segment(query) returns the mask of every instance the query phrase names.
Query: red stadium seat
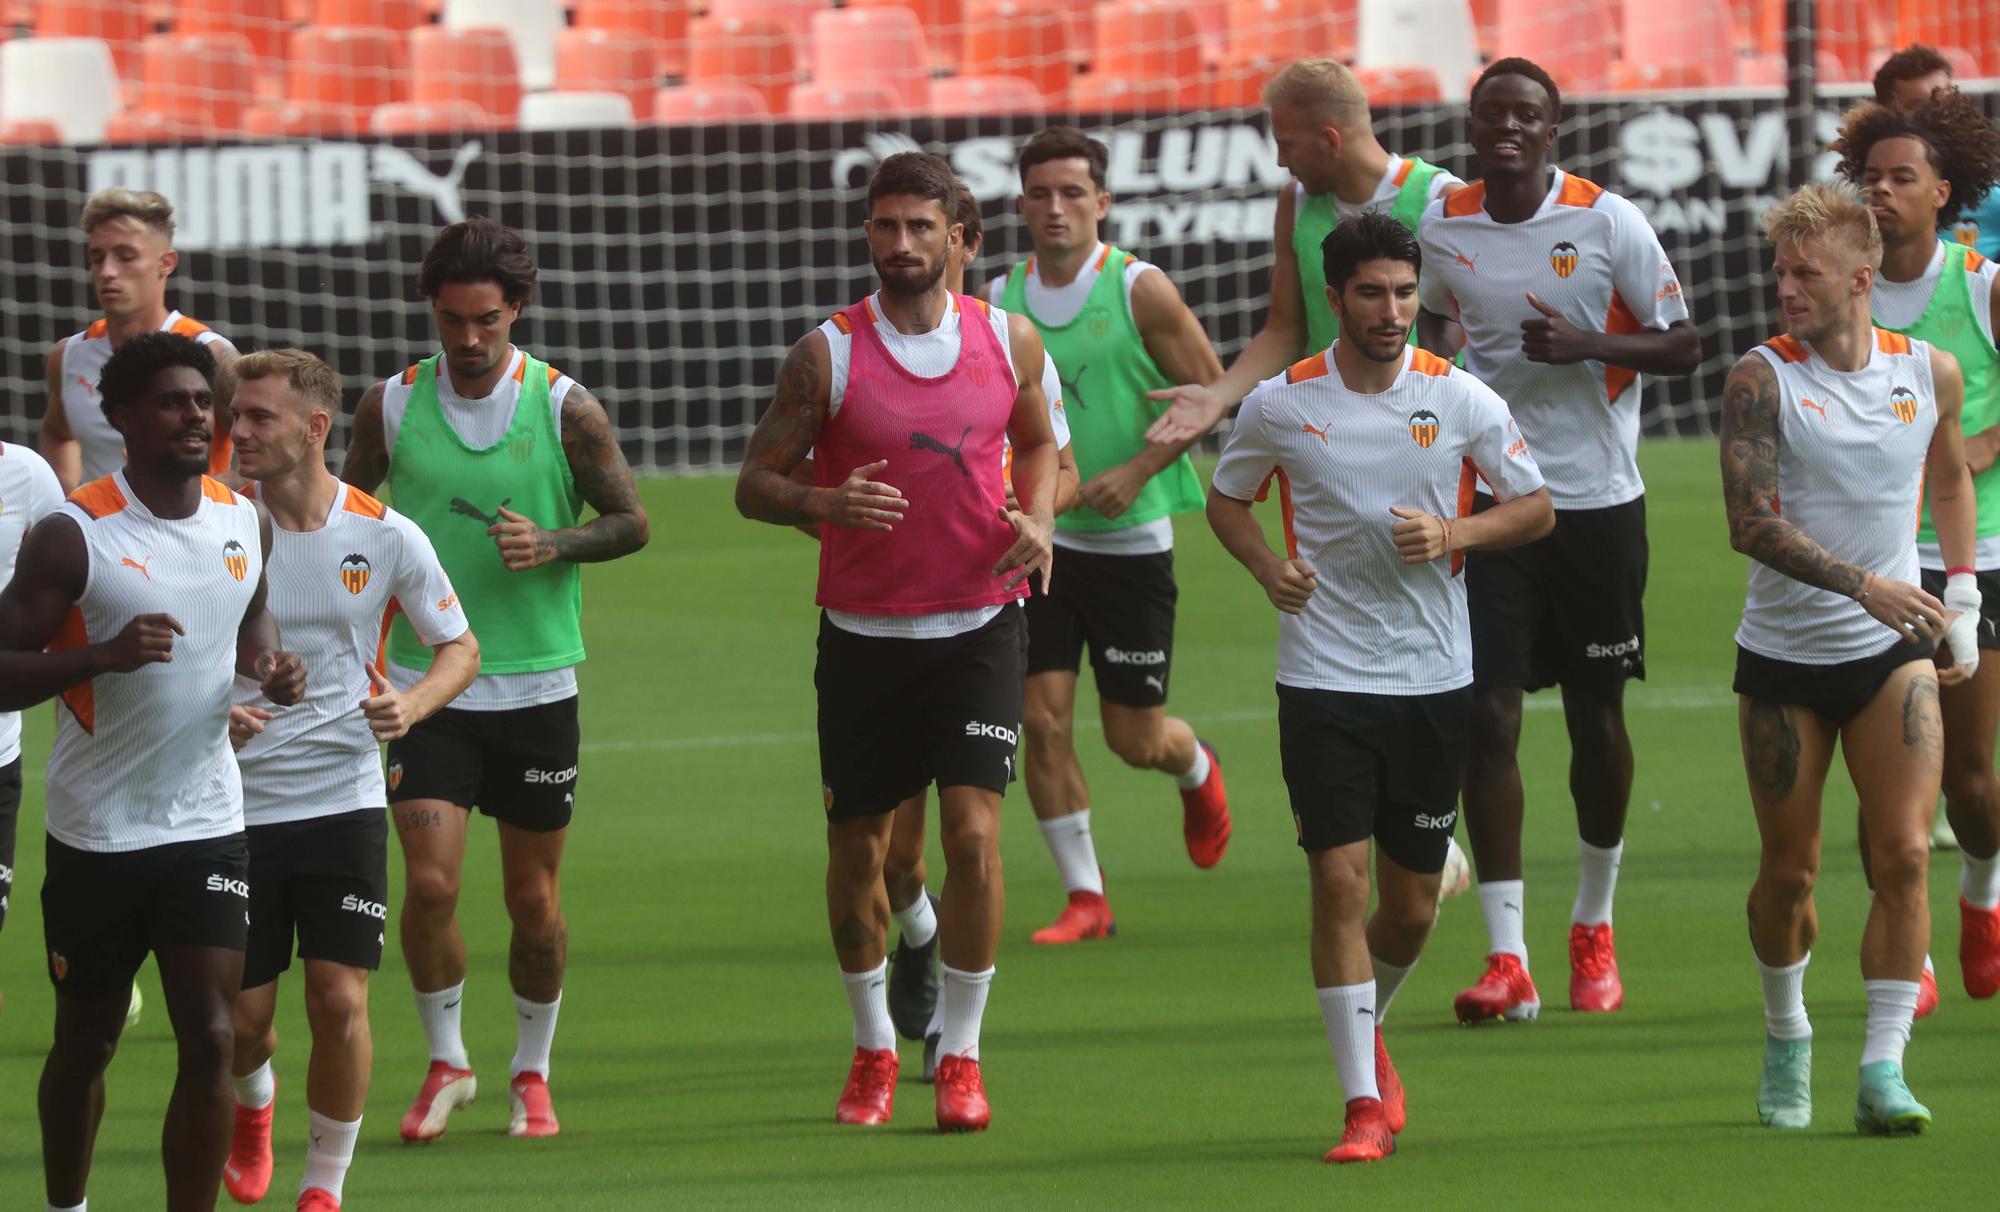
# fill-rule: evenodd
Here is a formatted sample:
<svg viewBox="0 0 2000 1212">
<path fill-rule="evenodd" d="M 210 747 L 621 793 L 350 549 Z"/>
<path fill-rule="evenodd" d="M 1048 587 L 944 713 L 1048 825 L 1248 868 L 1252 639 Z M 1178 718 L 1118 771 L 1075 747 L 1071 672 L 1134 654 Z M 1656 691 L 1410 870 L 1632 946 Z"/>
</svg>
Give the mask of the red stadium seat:
<svg viewBox="0 0 2000 1212">
<path fill-rule="evenodd" d="M 1419 67 L 1357 68 L 1355 75 L 1372 107 L 1394 107 L 1435 103 L 1442 100 L 1442 89 L 1437 73 L 1431 69 Z"/>
<path fill-rule="evenodd" d="M 286 0 L 176 0 L 171 31 L 177 34 L 240 35 L 248 39 L 264 71 L 276 69 L 284 57 L 289 26 L 285 11 Z"/>
<path fill-rule="evenodd" d="M 406 39 L 388 30 L 335 27 L 306 27 L 293 34 L 285 100 L 309 110 L 324 108 L 350 111 L 341 124 L 364 130 L 373 111 L 381 105 L 408 100 Z"/>
<path fill-rule="evenodd" d="M 1745 57 L 1739 62 L 1737 70 L 1737 84 L 1744 86 L 1785 88 L 1787 79 L 1787 63 L 1783 53 L 1760 53 Z M 1817 56 L 1817 72 L 1820 79 L 1830 81 L 1843 79 L 1846 71 L 1832 52 L 1820 51 Z"/>
<path fill-rule="evenodd" d="M 1217 71 L 1211 91 L 1210 105 L 1220 108 L 1256 108 L 1261 106 L 1261 90 L 1268 81 L 1287 65 L 1290 60 L 1265 57 L 1238 60 L 1227 57 Z"/>
<path fill-rule="evenodd" d="M 405 33 L 427 23 L 431 15 L 420 0 L 318 0 L 313 20 L 316 26 L 377 29 Z"/>
<path fill-rule="evenodd" d="M 1819 72 L 1822 78 L 1833 80 L 1864 80 L 1871 71 L 1871 49 L 1884 39 L 1877 37 L 1873 7 L 1864 0 L 1815 0 L 1816 50 L 1838 61 L 1839 69 L 1836 73 Z M 1759 0 L 1756 45 L 1757 52 L 1783 55 L 1785 49 L 1786 13 L 1785 0 Z M 1959 0 L 1953 0 L 1954 12 Z"/>
<path fill-rule="evenodd" d="M 1040 114 L 1047 110 L 1047 101 L 1035 85 L 1024 78 L 1012 76 L 972 76 L 960 75 L 932 81 L 930 111 L 939 117 L 985 115 Z"/>
<path fill-rule="evenodd" d="M 366 131 L 368 114 L 352 106 L 314 105 L 291 101 L 277 101 L 254 106 L 245 111 L 244 132 L 252 136 L 286 138 L 345 138 L 357 136 Z"/>
<path fill-rule="evenodd" d="M 1613 61 L 1610 74 L 1610 87 L 1615 92 L 1636 92 L 1704 88 L 1714 86 L 1714 81 L 1702 65 L 1689 63 L 1635 63 L 1624 60 Z"/>
<path fill-rule="evenodd" d="M 448 100 L 437 103 L 399 102 L 378 107 L 372 116 L 369 129 L 373 134 L 386 136 L 495 130 L 502 125 L 494 116 L 474 103 L 462 100 Z"/>
<path fill-rule="evenodd" d="M 43 0 L 37 7 L 33 32 L 37 38 L 68 37 L 101 39 L 108 45 L 121 75 L 130 78 L 136 66 L 140 42 L 153 31 L 143 0 Z"/>
<path fill-rule="evenodd" d="M 251 43 L 241 35 L 193 35 L 162 34 L 149 37 L 141 45 L 136 111 L 126 129 L 149 132 L 142 119 L 158 119 L 161 131 L 176 123 L 207 128 L 211 133 L 224 134 L 241 131 L 244 110 L 254 99 L 252 88 L 256 59 Z"/>
<path fill-rule="evenodd" d="M 1977 71 L 1965 72 L 1955 68 L 1955 75 L 2000 76 L 2000 0 L 1899 0 L 1896 14 L 1894 44 L 1900 46 L 1918 42 L 1962 51 L 1971 56 L 1977 65 Z"/>
<path fill-rule="evenodd" d="M 1094 97 L 1108 84 L 1092 84 L 1091 77 L 1122 80 L 1143 85 L 1146 96 L 1165 99 L 1139 108 L 1196 109 L 1205 102 L 1210 86 L 1205 76 L 1202 31 L 1194 9 L 1181 0 L 1105 0 L 1095 9 L 1096 53 L 1090 77 L 1080 78 L 1071 90 L 1074 98 L 1079 87 Z"/>
<path fill-rule="evenodd" d="M 10 121 L 0 126 L 0 146 L 55 146 L 62 143 L 62 133 L 54 123 L 38 120 Z"/>
<path fill-rule="evenodd" d="M 748 86 L 724 83 L 720 84 L 694 84 L 660 89 L 655 95 L 652 110 L 654 123 L 661 125 L 703 125 L 712 123 L 754 121 L 769 118 L 771 114 L 765 94 L 759 90 Z"/>
<path fill-rule="evenodd" d="M 1303 57 L 1353 58 L 1358 32 L 1356 0 L 1230 0 L 1225 64 L 1239 64 L 1269 59 L 1281 65 Z"/>
<path fill-rule="evenodd" d="M 916 13 L 900 6 L 823 9 L 812 18 L 813 83 L 828 87 L 843 87 L 853 93 L 864 85 L 885 85 L 900 99 L 898 104 L 879 113 L 919 113 L 927 106 L 930 77 L 930 55 Z"/>
<path fill-rule="evenodd" d="M 829 0 L 708 0 L 706 15 L 712 18 L 728 17 L 775 20 L 786 26 L 801 43 L 810 37 L 813 17 L 818 12 L 831 7 Z"/>
<path fill-rule="evenodd" d="M 630 99 L 636 120 L 644 122 L 650 115 L 652 99 L 660 84 L 654 46 L 647 40 L 628 34 L 595 29 L 565 29 L 558 35 L 556 51 L 556 86 L 558 90 L 616 92 Z"/>
<path fill-rule="evenodd" d="M 1475 41 L 1481 53 L 1489 58 L 1498 57 L 1494 51 L 1498 17 L 1498 0 L 1468 0 L 1474 23 Z"/>
<path fill-rule="evenodd" d="M 690 26 L 687 83 L 707 85 L 742 85 L 761 91 L 771 112 L 783 112 L 791 87 L 801 79 L 797 38 L 789 25 L 769 17 L 745 18 L 706 16 L 695 19 Z"/>
<path fill-rule="evenodd" d="M 924 32 L 925 41 L 934 67 L 953 67 L 957 63 L 961 29 L 964 18 L 964 0 L 849 0 L 846 8 L 904 7 L 915 13 Z"/>
<path fill-rule="evenodd" d="M 1069 108 L 1078 114 L 1101 115 L 1167 111 L 1182 108 L 1182 83 L 1172 78 L 1136 77 L 1105 75 L 1095 71 L 1077 76 L 1070 87 Z"/>
<path fill-rule="evenodd" d="M 577 0 L 572 16 L 573 28 L 600 30 L 644 39 L 653 49 L 659 74 L 678 76 L 685 72 L 688 24 L 696 7 L 692 0 Z"/>
<path fill-rule="evenodd" d="M 867 120 L 908 113 L 907 98 L 886 83 L 856 80 L 842 83 L 823 83 L 815 81 L 797 86 L 790 91 L 789 116 L 801 120 Z"/>
<path fill-rule="evenodd" d="M 1618 38 L 1614 11 L 1609 4 L 1553 5 L 1543 0 L 1498 0 L 1494 49 L 1498 56 L 1522 56 L 1535 61 L 1545 68 L 1563 90 L 1581 92 L 1607 88 L 1611 61 L 1617 56 Z"/>
<path fill-rule="evenodd" d="M 1692 68 L 1711 85 L 1727 85 L 1734 82 L 1736 33 L 1727 0 L 1674 0 L 1673 4 L 1654 0 L 1622 0 L 1622 61 L 1637 67 L 1656 67 L 1666 76 L 1684 75 L 1681 68 Z"/>
<path fill-rule="evenodd" d="M 204 123 L 173 115 L 135 109 L 116 115 L 107 124 L 104 138 L 106 143 L 170 143 L 203 142 L 217 133 Z"/>
<path fill-rule="evenodd" d="M 456 29 L 435 26 L 417 28 L 410 36 L 410 101 L 420 107 L 446 107 L 462 102 L 476 107 L 489 117 L 504 116 L 509 125 L 518 110 L 523 89 L 512 42 L 507 31 L 486 28 Z"/>
<path fill-rule="evenodd" d="M 1031 82 L 1053 108 L 1065 103 L 1074 71 L 1071 55 L 1071 19 L 1067 9 L 1055 0 L 968 0 L 966 23 L 961 44 L 960 71 L 975 76 L 1015 76 Z"/>
</svg>

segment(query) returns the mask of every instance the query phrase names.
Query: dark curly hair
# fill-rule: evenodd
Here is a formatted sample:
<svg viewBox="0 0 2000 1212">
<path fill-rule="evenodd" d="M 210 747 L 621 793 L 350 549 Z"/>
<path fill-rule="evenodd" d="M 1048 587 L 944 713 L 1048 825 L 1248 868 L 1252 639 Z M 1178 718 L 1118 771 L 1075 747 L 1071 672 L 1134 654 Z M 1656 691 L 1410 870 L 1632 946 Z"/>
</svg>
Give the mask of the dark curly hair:
<svg viewBox="0 0 2000 1212">
<path fill-rule="evenodd" d="M 1913 111 L 1903 113 L 1876 102 L 1863 102 L 1846 112 L 1840 134 L 1829 147 L 1841 157 L 1837 171 L 1858 186 L 1863 180 L 1868 155 L 1874 146 L 1885 139 L 1907 137 L 1924 144 L 1931 167 L 1950 185 L 1949 198 L 1939 213 L 1939 223 L 1946 226 L 1987 193 L 2000 178 L 2000 134 L 1975 102 L 1956 89 L 1943 89 Z"/>
<path fill-rule="evenodd" d="M 417 287 L 424 298 L 435 299 L 447 283 L 465 284 L 490 282 L 500 287 L 506 303 L 526 303 L 532 298 L 538 273 L 525 239 L 517 232 L 489 218 L 475 217 L 449 226 L 439 232 L 421 263 Z"/>
<path fill-rule="evenodd" d="M 191 338 L 165 330 L 135 335 L 120 345 L 102 367 L 98 387 L 100 406 L 108 418 L 114 406 L 135 400 L 146 392 L 157 373 L 177 367 L 187 367 L 195 370 L 212 386 L 216 373 L 216 363 L 208 347 Z"/>
<path fill-rule="evenodd" d="M 1562 112 L 1561 92 L 1556 82 L 1546 70 L 1531 60 L 1520 57 L 1507 57 L 1495 61 L 1486 67 L 1472 85 L 1468 99 L 1470 104 L 1476 102 L 1480 89 L 1492 79 L 1510 75 L 1523 77 L 1540 85 L 1549 97 L 1550 107 L 1549 121 L 1552 126 L 1560 121 Z"/>
</svg>

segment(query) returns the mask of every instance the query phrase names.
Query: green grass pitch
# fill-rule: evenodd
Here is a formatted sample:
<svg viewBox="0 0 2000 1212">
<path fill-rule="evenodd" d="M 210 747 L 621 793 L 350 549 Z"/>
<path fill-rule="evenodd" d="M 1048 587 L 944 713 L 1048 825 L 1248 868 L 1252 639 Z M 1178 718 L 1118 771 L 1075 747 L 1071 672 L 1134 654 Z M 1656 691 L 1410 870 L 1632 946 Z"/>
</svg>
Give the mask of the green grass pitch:
<svg viewBox="0 0 2000 1212">
<path fill-rule="evenodd" d="M 374 997 L 375 1080 L 346 1198 L 351 1209 L 830 1207 L 1825 1207 L 1954 1205 L 1990 1188 L 2000 1067 L 2000 1004 L 1970 1003 L 1958 983 L 1955 855 L 1937 855 L 1931 878 L 1942 1011 L 1917 1027 L 1907 1072 L 1937 1123 L 1921 1140 L 1859 1140 L 1849 1126 L 1864 1007 L 1856 953 L 1866 897 L 1852 843 L 1854 800 L 1838 764 L 1828 795 L 1820 938 L 1806 991 L 1818 1034 L 1817 1127 L 1784 1137 L 1756 1127 L 1753 1103 L 1764 1028 L 1741 906 L 1756 862 L 1728 686 L 1745 563 L 1727 549 L 1712 442 L 1646 443 L 1652 552 L 1648 680 L 1629 695 L 1638 769 L 1617 922 L 1628 1008 L 1588 1019 L 1566 1011 L 1565 935 L 1577 864 L 1560 719 L 1550 693 L 1533 702 L 1521 755 L 1529 792 L 1528 938 L 1547 1008 L 1539 1024 L 1461 1031 L 1449 1000 L 1476 975 L 1486 939 L 1474 897 L 1448 902 L 1426 956 L 1396 1001 L 1388 1035 L 1410 1093 L 1410 1125 L 1388 1163 L 1334 1169 L 1318 1160 L 1338 1135 L 1340 1100 L 1306 965 L 1306 885 L 1279 775 L 1273 711 L 1273 611 L 1194 516 L 1180 520 L 1181 607 L 1173 706 L 1221 749 L 1237 820 L 1233 848 L 1219 869 L 1197 873 L 1184 856 L 1171 784 L 1121 769 L 1090 731 L 1080 737 L 1119 937 L 1050 951 L 1025 940 L 1058 910 L 1062 891 L 1019 788 L 1008 799 L 1003 840 L 1011 901 L 982 1048 L 996 1117 L 987 1135 L 939 1138 L 910 1045 L 895 1123 L 882 1131 L 838 1128 L 831 1116 L 850 1053 L 848 1017 L 827 941 L 821 889 L 824 855 L 811 685 L 814 551 L 800 535 L 738 519 L 721 478 L 647 483 L 655 539 L 642 557 L 588 571 L 583 769 L 564 882 L 571 962 L 551 1084 L 564 1133 L 551 1142 L 509 1140 L 504 1086 L 514 1037 L 492 827 L 476 827 L 460 914 L 472 958 L 464 1025 L 483 1095 L 437 1144 L 406 1148 L 395 1128 L 427 1060 L 393 933 Z M 40 949 L 40 773 L 51 715 L 32 711 L 16 897 L 0 946 L 0 1208 L 42 1206 L 34 1089 L 49 1032 L 51 998 Z M 91 1190 L 94 1209 L 159 1207 L 158 1125 L 174 1066 L 172 1039 L 151 966 L 141 975 L 149 1011 L 115 1058 Z M 276 1176 L 266 1206 L 289 1207 L 303 1160 L 306 1032 L 295 970 L 281 998 Z"/>
</svg>

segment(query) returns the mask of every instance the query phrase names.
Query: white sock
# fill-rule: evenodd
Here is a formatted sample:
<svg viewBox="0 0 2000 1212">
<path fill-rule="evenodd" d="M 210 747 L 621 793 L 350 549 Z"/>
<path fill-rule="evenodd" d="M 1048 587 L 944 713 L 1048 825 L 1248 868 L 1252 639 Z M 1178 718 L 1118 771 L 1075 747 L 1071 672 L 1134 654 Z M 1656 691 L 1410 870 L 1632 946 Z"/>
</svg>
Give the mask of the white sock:
<svg viewBox="0 0 2000 1212">
<path fill-rule="evenodd" d="M 1580 867 L 1578 889 L 1572 912 L 1572 923 L 1586 925 L 1611 924 L 1613 919 L 1613 900 L 1624 845 L 1623 841 L 1608 849 L 1598 848 L 1579 838 Z"/>
<path fill-rule="evenodd" d="M 1489 952 L 1514 954 L 1526 967 L 1528 956 L 1524 934 L 1524 880 L 1479 882 L 1477 890 L 1490 939 Z"/>
<path fill-rule="evenodd" d="M 1923 966 L 1923 970 L 1928 973 L 1935 976 L 1935 970 L 1931 955 L 1927 953 L 1924 958 Z"/>
<path fill-rule="evenodd" d="M 1067 893 L 1083 891 L 1102 894 L 1103 884 L 1090 830 L 1090 810 L 1086 808 L 1078 812 L 1039 822 L 1040 829 L 1063 879 Z"/>
<path fill-rule="evenodd" d="M 1809 952 L 1804 958 L 1792 965 L 1774 968 L 1757 961 L 1763 992 L 1768 1033 L 1774 1039 L 1785 1041 L 1811 1038 L 1812 1033 L 1803 998 L 1803 978 L 1811 957 Z"/>
<path fill-rule="evenodd" d="M 539 1073 L 546 1082 L 550 1071 L 550 1056 L 562 999 L 559 991 L 556 999 L 549 1003 L 537 1003 L 516 994 L 514 998 L 517 1011 L 517 1050 L 510 1066 L 510 1077 L 527 1072 Z"/>
<path fill-rule="evenodd" d="M 1357 985 L 1318 988 L 1317 993 L 1326 1032 L 1342 1088 L 1344 1103 L 1358 1098 L 1380 1098 L 1375 1069 L 1376 983 L 1371 980 Z"/>
<path fill-rule="evenodd" d="M 894 1048 L 895 1039 L 886 1001 L 886 980 L 887 960 L 865 972 L 853 973 L 842 970 L 841 976 L 853 1017 L 853 1039 L 856 1047 L 873 1051 Z"/>
<path fill-rule="evenodd" d="M 87 1199 L 73 1206 L 61 1206 L 51 1203 L 47 1204 L 47 1212 L 87 1212 Z"/>
<path fill-rule="evenodd" d="M 317 1188 L 325 1191 L 337 1201 L 341 1198 L 345 1175 L 350 1165 L 361 1122 L 359 1118 L 350 1122 L 337 1120 L 309 1111 L 309 1143 L 305 1168 L 299 1190 L 301 1196 L 307 1188 Z"/>
<path fill-rule="evenodd" d="M 1207 779 L 1211 768 L 1210 760 L 1206 749 L 1197 741 L 1194 761 L 1186 771 L 1174 777 L 1178 787 L 1184 790 L 1193 790 L 1203 785 Z"/>
<path fill-rule="evenodd" d="M 462 1038 L 460 1026 L 464 985 L 462 981 L 456 985 L 433 992 L 413 991 L 422 1026 L 429 1042 L 431 1061 L 441 1061 L 457 1069 L 470 1069 L 469 1061 Z"/>
<path fill-rule="evenodd" d="M 1866 980 L 1867 1010 L 1865 1042 L 1861 1060 L 1862 1067 L 1880 1061 L 1891 1061 L 1900 1065 L 1910 1037 L 1919 990 L 1917 981 Z"/>
<path fill-rule="evenodd" d="M 1975 908 L 1990 911 L 2000 906 L 2000 854 L 1984 859 L 1979 859 L 1961 849 L 1962 865 L 1960 887 L 1962 897 Z"/>
<path fill-rule="evenodd" d="M 268 1060 L 248 1075 L 233 1077 L 237 1105 L 250 1109 L 259 1109 L 269 1106 L 275 1099 L 275 1079 Z"/>
<path fill-rule="evenodd" d="M 1375 1021 L 1378 1026 L 1385 1020 L 1391 1004 L 1401 985 L 1417 965 L 1414 960 L 1407 966 L 1400 967 L 1390 964 L 1371 954 L 1375 991 Z"/>
<path fill-rule="evenodd" d="M 937 919 L 927 892 L 921 888 L 912 904 L 893 913 L 904 942 L 911 947 L 923 947 L 936 935 Z"/>
<path fill-rule="evenodd" d="M 942 1036 L 937 1051 L 938 1057 L 955 1056 L 977 1061 L 982 1018 L 995 970 L 990 967 L 982 972 L 966 972 L 941 964 L 942 988 L 940 1000 L 942 1009 Z"/>
</svg>

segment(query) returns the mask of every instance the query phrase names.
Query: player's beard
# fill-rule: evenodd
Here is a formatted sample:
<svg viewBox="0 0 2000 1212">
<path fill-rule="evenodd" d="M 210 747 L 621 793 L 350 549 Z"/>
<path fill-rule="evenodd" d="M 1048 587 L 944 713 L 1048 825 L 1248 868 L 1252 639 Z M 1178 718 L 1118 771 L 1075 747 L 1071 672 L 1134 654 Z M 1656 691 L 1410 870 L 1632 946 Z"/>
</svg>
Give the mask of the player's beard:
<svg viewBox="0 0 2000 1212">
<path fill-rule="evenodd" d="M 933 291 L 943 278 L 947 254 L 920 272 L 913 267 L 890 266 L 878 259 L 874 264 L 882 289 L 888 293 L 911 298 L 920 297 Z"/>
<path fill-rule="evenodd" d="M 1387 334 L 1379 334 L 1369 329 L 1362 340 L 1356 342 L 1357 348 L 1369 359 L 1381 364 L 1387 364 L 1399 361 L 1404 357 L 1409 336 L 1408 330 L 1404 329 L 1391 341 Z"/>
</svg>

